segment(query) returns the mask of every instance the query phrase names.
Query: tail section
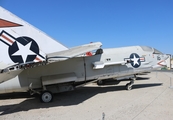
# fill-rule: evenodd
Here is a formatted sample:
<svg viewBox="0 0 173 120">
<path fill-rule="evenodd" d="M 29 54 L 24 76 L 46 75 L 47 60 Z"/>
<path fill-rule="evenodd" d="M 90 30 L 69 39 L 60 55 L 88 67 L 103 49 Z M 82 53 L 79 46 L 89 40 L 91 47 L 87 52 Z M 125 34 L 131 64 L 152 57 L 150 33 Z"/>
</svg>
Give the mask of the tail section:
<svg viewBox="0 0 173 120">
<path fill-rule="evenodd" d="M 68 48 L 51 38 L 41 31 L 31 25 L 23 20 L 14 15 L 8 11 L 1 7 L 0 8 L 0 57 L 0 69 L 2 69 L 2 67 L 12 65 L 16 63 L 36 62 L 42 61 L 45 59 L 46 55 L 47 54 L 64 50 L 67 50 Z"/>
</svg>

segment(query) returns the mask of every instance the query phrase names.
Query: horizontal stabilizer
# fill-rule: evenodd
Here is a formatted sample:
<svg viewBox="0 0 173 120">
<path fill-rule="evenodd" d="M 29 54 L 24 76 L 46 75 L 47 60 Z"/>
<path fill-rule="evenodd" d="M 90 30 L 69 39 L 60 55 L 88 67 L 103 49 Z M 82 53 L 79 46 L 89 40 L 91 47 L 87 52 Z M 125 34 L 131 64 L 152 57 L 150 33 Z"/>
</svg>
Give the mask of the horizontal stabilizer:
<svg viewBox="0 0 173 120">
<path fill-rule="evenodd" d="M 51 53 L 47 55 L 47 61 L 50 62 L 55 62 L 64 60 L 74 57 L 84 54 L 89 51 L 92 51 L 98 49 L 102 46 L 102 43 L 100 42 L 96 42 L 94 43 L 86 44 L 84 45 L 75 47 L 68 50 L 61 51 L 59 52 Z"/>
</svg>

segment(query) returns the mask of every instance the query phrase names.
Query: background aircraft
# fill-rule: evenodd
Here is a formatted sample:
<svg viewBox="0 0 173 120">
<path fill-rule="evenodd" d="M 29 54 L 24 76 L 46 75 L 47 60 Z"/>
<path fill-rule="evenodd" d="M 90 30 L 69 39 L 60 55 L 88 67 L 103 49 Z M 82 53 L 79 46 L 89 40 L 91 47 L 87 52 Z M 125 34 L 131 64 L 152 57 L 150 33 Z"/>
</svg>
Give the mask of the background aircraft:
<svg viewBox="0 0 173 120">
<path fill-rule="evenodd" d="M 162 67 L 166 64 L 165 61 L 167 59 L 167 55 L 165 55 L 153 48 L 144 46 L 136 46 L 117 48 L 105 49 L 101 49 L 102 44 L 99 42 L 83 45 L 69 49 L 60 43 L 54 40 L 50 37 L 45 34 L 28 23 L 19 18 L 8 11 L 1 7 L 0 8 L 0 56 L 1 54 L 0 63 L 0 93 L 21 92 L 28 92 L 28 91 L 32 94 L 38 93 L 42 102 L 48 102 L 52 101 L 53 97 L 53 93 L 68 91 L 84 85 L 90 82 L 97 81 L 99 85 L 103 80 L 111 78 L 115 79 L 119 78 L 133 75 L 133 79 L 126 85 L 126 90 L 131 90 L 134 83 L 135 78 L 135 74 L 148 71 Z M 88 51 L 92 51 L 91 52 L 88 57 Z"/>
</svg>

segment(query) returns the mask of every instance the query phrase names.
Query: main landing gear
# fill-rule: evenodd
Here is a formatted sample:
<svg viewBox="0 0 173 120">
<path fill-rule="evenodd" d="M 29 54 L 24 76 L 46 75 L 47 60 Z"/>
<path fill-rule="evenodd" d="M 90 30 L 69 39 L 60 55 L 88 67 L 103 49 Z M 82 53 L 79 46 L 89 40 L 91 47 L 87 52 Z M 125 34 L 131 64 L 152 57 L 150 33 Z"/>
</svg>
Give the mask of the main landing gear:
<svg viewBox="0 0 173 120">
<path fill-rule="evenodd" d="M 136 76 L 135 74 L 133 79 L 132 77 L 132 80 L 128 83 L 126 85 L 126 90 L 131 90 L 135 80 L 136 80 Z"/>
<path fill-rule="evenodd" d="M 53 95 L 50 91 L 44 90 L 46 91 L 42 91 L 40 95 L 40 101 L 46 103 L 48 103 L 52 101 L 53 99 Z"/>
<path fill-rule="evenodd" d="M 52 101 L 53 100 L 53 96 L 52 92 L 51 92 L 45 89 L 47 88 L 44 86 L 43 85 L 43 90 L 33 90 L 32 87 L 32 82 L 29 86 L 30 95 L 38 94 L 40 98 L 40 101 L 44 103 L 48 103 Z"/>
</svg>

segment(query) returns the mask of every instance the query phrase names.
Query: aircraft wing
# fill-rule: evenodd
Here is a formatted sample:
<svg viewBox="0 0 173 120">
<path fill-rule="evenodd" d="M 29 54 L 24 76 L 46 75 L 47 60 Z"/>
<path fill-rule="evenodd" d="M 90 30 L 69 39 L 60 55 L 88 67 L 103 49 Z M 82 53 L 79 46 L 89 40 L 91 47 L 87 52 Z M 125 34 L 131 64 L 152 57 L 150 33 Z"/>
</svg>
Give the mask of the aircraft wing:
<svg viewBox="0 0 173 120">
<path fill-rule="evenodd" d="M 52 53 L 47 55 L 47 61 L 35 62 L 29 62 L 20 64 L 16 64 L 8 67 L 4 69 L 1 69 L 0 74 L 0 83 L 4 82 L 5 81 L 9 80 L 17 76 L 18 75 L 25 69 L 36 67 L 42 65 L 46 65 L 47 62 L 56 62 L 69 59 L 70 58 L 78 56 L 87 52 L 90 51 L 98 49 L 102 46 L 102 43 L 98 42 L 94 43 L 93 43 L 80 46 L 72 48 L 68 50 Z"/>
<path fill-rule="evenodd" d="M 0 76 L 0 83 L 4 82 L 8 80 L 10 80 L 10 79 L 15 77 L 23 71 L 23 69 L 12 70 L 8 69 L 3 69 L 5 70 L 1 71 Z"/>
<path fill-rule="evenodd" d="M 87 52 L 92 51 L 98 49 L 102 46 L 102 43 L 100 42 L 96 42 L 94 43 L 86 44 L 84 45 L 75 47 L 68 50 L 66 50 L 58 52 L 47 54 L 47 62 L 56 62 L 69 59 L 70 58 L 78 56 L 86 53 Z"/>
</svg>

